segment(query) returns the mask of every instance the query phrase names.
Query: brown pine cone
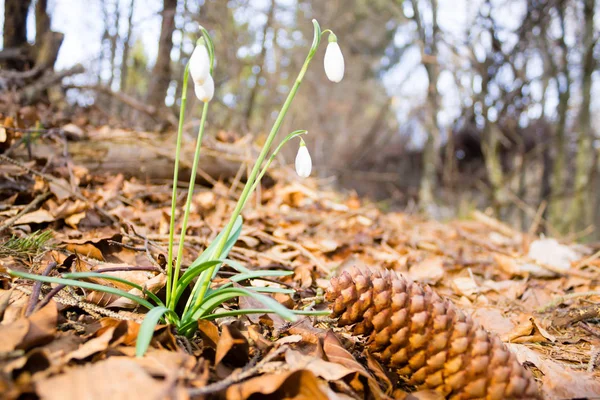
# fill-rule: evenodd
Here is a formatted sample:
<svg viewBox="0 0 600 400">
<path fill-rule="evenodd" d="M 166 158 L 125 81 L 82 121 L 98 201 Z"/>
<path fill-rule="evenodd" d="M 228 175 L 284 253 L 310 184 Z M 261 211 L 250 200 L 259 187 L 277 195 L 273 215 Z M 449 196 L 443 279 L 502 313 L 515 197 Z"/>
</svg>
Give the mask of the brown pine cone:
<svg viewBox="0 0 600 400">
<path fill-rule="evenodd" d="M 407 377 L 409 384 L 421 389 L 432 389 L 451 399 L 541 399 L 537 386 L 530 372 L 521 366 L 514 355 L 496 335 L 490 334 L 450 302 L 439 297 L 430 287 L 411 282 L 391 271 L 386 270 L 366 271 L 355 268 L 332 279 L 325 298 L 332 303 L 333 316 L 339 317 L 338 326 L 354 324 L 353 334 L 369 334 L 368 350 L 382 363 L 397 370 L 399 375 Z"/>
</svg>

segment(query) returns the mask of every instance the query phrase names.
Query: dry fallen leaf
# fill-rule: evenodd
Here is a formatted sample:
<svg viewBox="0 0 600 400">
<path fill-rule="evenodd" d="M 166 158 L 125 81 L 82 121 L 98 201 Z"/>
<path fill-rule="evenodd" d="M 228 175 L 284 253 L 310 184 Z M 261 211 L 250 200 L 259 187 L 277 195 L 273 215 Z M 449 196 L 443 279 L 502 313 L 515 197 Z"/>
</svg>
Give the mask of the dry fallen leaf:
<svg viewBox="0 0 600 400">
<path fill-rule="evenodd" d="M 534 364 L 536 368 L 542 372 L 541 379 L 543 384 L 541 388 L 547 400 L 570 399 L 596 398 L 600 397 L 600 381 L 591 373 L 583 372 L 574 370 L 540 354 L 524 345 L 518 344 L 508 344 L 509 348 L 516 354 L 517 358 L 521 363 L 528 362 Z"/>
<path fill-rule="evenodd" d="M 217 344 L 215 360 L 215 365 L 218 366 L 224 364 L 235 367 L 241 367 L 247 364 L 249 352 L 249 346 L 248 342 L 241 332 L 237 328 L 232 325 L 223 325 L 222 332 Z"/>
<path fill-rule="evenodd" d="M 252 396 L 255 398 L 264 398 L 269 397 L 275 399 L 314 400 L 326 400 L 330 398 L 328 395 L 330 392 L 327 386 L 320 383 L 312 372 L 305 370 L 298 370 L 294 371 L 276 374 L 267 374 L 229 387 L 226 392 L 226 398 L 229 400 L 245 400 Z"/>
<path fill-rule="evenodd" d="M 427 284 L 434 285 L 444 277 L 445 273 L 443 265 L 443 258 L 434 256 L 426 259 L 421 262 L 410 267 L 407 275 L 412 280 Z"/>
<path fill-rule="evenodd" d="M 171 388 L 170 382 L 154 380 L 134 359 L 122 357 L 112 357 L 94 364 L 88 364 L 68 370 L 64 373 L 35 383 L 36 392 L 41 400 L 100 400 L 109 399 L 113 400 L 152 399 L 160 399 L 168 396 L 174 399 L 186 399 L 187 395 L 184 391 Z"/>
</svg>

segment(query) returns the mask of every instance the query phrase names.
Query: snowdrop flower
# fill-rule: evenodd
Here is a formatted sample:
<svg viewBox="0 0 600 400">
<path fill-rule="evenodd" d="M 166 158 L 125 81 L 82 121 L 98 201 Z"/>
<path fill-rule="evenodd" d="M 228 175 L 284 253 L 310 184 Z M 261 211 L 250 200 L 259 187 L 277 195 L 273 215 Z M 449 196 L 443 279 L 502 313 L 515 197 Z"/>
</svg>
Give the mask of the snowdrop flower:
<svg viewBox="0 0 600 400">
<path fill-rule="evenodd" d="M 210 77 L 210 59 L 208 51 L 203 39 L 198 41 L 198 42 L 191 55 L 189 63 L 190 63 L 189 67 L 190 73 L 195 84 L 200 85 L 204 84 L 206 80 Z"/>
<path fill-rule="evenodd" d="M 203 84 L 195 83 L 195 93 L 198 99 L 206 103 L 211 101 L 214 95 L 214 81 L 211 75 L 209 74 Z"/>
<path fill-rule="evenodd" d="M 303 178 L 309 177 L 312 169 L 312 161 L 308 150 L 304 141 L 302 139 L 300 145 L 295 161 L 295 165 L 296 171 L 299 176 Z"/>
<path fill-rule="evenodd" d="M 344 75 L 345 66 L 344 65 L 344 59 L 340 48 L 337 42 L 337 37 L 331 33 L 329 36 L 329 41 L 328 45 L 326 49 L 324 60 L 324 68 L 327 76 L 329 80 L 336 83 L 341 81 Z"/>
</svg>

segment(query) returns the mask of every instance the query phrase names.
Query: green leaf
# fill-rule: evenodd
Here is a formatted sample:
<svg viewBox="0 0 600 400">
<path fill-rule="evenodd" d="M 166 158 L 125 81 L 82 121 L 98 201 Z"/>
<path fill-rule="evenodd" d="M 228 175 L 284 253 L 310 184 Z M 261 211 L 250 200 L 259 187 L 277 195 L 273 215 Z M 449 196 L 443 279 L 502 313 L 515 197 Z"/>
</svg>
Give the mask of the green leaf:
<svg viewBox="0 0 600 400">
<path fill-rule="evenodd" d="M 189 314 L 189 310 L 191 305 L 196 303 L 201 287 L 209 287 L 212 280 L 216 275 L 221 265 L 222 264 L 217 264 L 212 268 L 202 273 L 194 286 L 192 293 L 186 304 L 186 314 Z M 229 252 L 239 238 L 242 230 L 243 220 L 241 216 L 238 216 L 235 221 L 230 234 L 221 253 L 221 257 L 226 258 Z M 207 248 L 190 266 L 190 268 L 208 261 L 211 261 L 220 241 L 226 230 L 222 230 Z"/>
<path fill-rule="evenodd" d="M 259 279 L 263 277 L 276 277 L 289 276 L 293 274 L 293 271 L 273 270 L 261 270 L 257 271 L 251 271 L 237 274 L 229 278 L 232 282 L 238 282 L 251 279 Z"/>
<path fill-rule="evenodd" d="M 174 293 L 174 298 L 169 304 L 173 307 L 177 304 L 186 287 L 189 285 L 194 278 L 210 268 L 214 266 L 223 262 L 223 260 L 210 260 L 192 267 L 188 268 L 178 281 Z"/>
<path fill-rule="evenodd" d="M 251 272 L 253 271 L 249 269 L 244 266 L 240 263 L 236 261 L 229 259 L 227 259 L 223 262 L 226 264 L 237 271 L 241 273 L 244 273 Z"/>
<path fill-rule="evenodd" d="M 251 271 L 243 273 L 237 274 L 229 278 L 231 282 L 224 284 L 216 290 L 224 289 L 232 286 L 234 282 L 240 282 L 245 280 L 254 279 L 259 279 L 263 277 L 269 277 L 288 276 L 294 273 L 291 271 L 286 271 L 276 270 L 272 271 L 264 270 L 259 271 Z M 280 289 L 283 290 L 276 293 L 283 293 L 292 294 L 296 291 L 289 289 Z M 257 286 L 252 288 L 257 289 Z"/>
<path fill-rule="evenodd" d="M 63 278 L 68 279 L 78 279 L 99 278 L 122 283 L 128 285 L 141 291 L 150 298 L 158 305 L 164 306 L 164 303 L 153 293 L 149 291 L 141 286 L 137 284 L 122 278 L 110 275 L 104 273 L 94 272 L 79 272 L 75 273 L 68 273 L 62 274 Z"/>
<path fill-rule="evenodd" d="M 317 316 L 326 316 L 331 314 L 331 310 L 325 309 L 327 310 L 293 310 L 294 314 L 298 315 Z"/>
<path fill-rule="evenodd" d="M 202 318 L 205 319 L 212 320 L 218 318 L 233 316 L 253 314 L 264 314 L 275 313 L 269 309 L 244 309 L 240 310 L 233 310 L 221 312 L 213 314 L 209 314 Z M 324 316 L 328 315 L 332 312 L 329 310 L 310 311 L 296 310 L 291 310 L 295 315 Z"/>
<path fill-rule="evenodd" d="M 50 277 L 22 272 L 13 270 L 8 270 L 9 274 L 16 277 L 34 280 L 40 282 L 62 284 L 68 286 L 80 287 L 82 288 L 99 291 L 116 295 L 127 298 L 145 307 L 150 310 L 156 307 L 144 299 L 119 289 L 109 287 L 98 284 L 69 279 Z"/>
<path fill-rule="evenodd" d="M 208 297 L 207 296 L 200 306 L 192 312 L 191 320 L 196 320 L 204 317 L 205 314 L 211 311 L 224 302 L 233 298 L 241 296 L 248 296 L 260 302 L 274 313 L 289 321 L 294 321 L 297 319 L 293 312 L 285 307 L 275 300 L 270 297 L 261 294 L 256 291 L 243 288 L 228 288 L 217 291 Z"/>
<path fill-rule="evenodd" d="M 211 260 L 220 240 L 226 231 L 222 230 L 213 241 L 200 255 L 188 268 L 188 269 L 200 264 Z M 240 215 L 236 220 L 233 227 L 229 237 L 221 255 L 222 258 L 225 258 L 231 249 L 234 245 L 241 233 L 243 220 Z"/>
<path fill-rule="evenodd" d="M 178 321 L 176 313 L 163 306 L 157 306 L 147 313 L 140 327 L 136 343 L 136 356 L 141 357 L 145 354 L 151 342 L 156 326 L 164 314 L 168 313 Z"/>
</svg>

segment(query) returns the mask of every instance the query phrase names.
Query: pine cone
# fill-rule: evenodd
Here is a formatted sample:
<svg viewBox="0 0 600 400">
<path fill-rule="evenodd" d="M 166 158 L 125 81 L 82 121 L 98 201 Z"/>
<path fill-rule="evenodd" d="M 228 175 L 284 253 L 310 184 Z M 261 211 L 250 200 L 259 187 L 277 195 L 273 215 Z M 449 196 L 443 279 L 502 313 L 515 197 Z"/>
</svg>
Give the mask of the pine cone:
<svg viewBox="0 0 600 400">
<path fill-rule="evenodd" d="M 333 303 L 333 316 L 339 317 L 338 326 L 354 324 L 353 334 L 369 334 L 368 350 L 382 363 L 397 370 L 399 375 L 407 377 L 409 384 L 421 389 L 432 389 L 451 399 L 541 399 L 537 386 L 530 372 L 521 366 L 514 355 L 497 336 L 489 333 L 447 300 L 441 299 L 430 287 L 411 282 L 391 271 L 383 270 L 364 272 L 356 267 L 332 279 L 325 299 Z"/>
</svg>

